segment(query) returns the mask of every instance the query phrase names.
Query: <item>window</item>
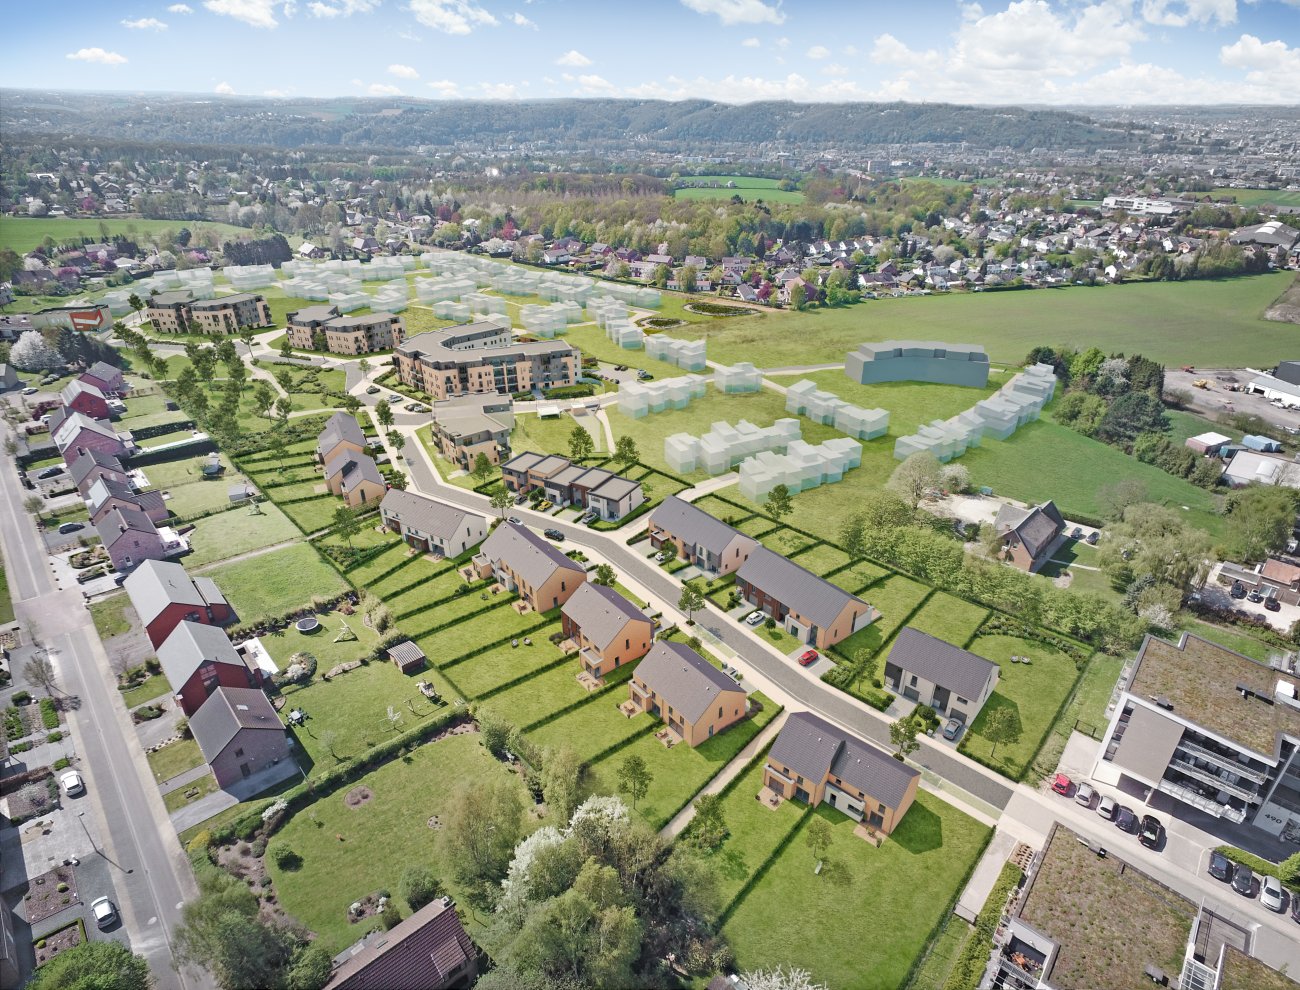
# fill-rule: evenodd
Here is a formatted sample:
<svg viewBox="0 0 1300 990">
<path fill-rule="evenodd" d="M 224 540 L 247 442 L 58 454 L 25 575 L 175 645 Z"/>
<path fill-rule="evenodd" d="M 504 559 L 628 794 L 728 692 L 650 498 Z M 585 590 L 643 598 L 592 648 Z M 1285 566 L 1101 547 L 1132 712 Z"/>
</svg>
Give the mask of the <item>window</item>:
<svg viewBox="0 0 1300 990">
<path fill-rule="evenodd" d="M 244 750 L 241 748 L 237 748 L 235 752 L 235 758 L 244 757 Z"/>
<path fill-rule="evenodd" d="M 723 717 L 723 713 L 724 711 L 723 707 L 720 706 L 718 710 L 718 716 L 719 718 Z"/>
<path fill-rule="evenodd" d="M 956 702 L 960 704 L 968 704 L 968 700 L 957 695 Z"/>
<path fill-rule="evenodd" d="M 912 675 L 910 679 L 910 686 L 914 687 L 917 686 L 918 680 L 917 675 Z"/>
</svg>

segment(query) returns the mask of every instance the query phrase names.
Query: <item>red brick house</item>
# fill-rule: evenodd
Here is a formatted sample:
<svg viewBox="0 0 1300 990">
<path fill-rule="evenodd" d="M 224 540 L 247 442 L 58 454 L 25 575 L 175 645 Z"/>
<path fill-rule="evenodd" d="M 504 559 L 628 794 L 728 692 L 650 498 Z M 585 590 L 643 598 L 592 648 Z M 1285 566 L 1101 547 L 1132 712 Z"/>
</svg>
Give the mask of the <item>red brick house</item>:
<svg viewBox="0 0 1300 990">
<path fill-rule="evenodd" d="M 68 383 L 61 392 L 61 399 L 65 408 L 70 412 L 78 412 L 95 419 L 107 420 L 111 416 L 106 395 L 96 386 L 77 379 Z"/>
<path fill-rule="evenodd" d="M 124 587 L 142 625 L 155 649 L 165 642 L 179 623 L 184 621 L 222 626 L 235 620 L 235 614 L 213 580 L 202 576 L 191 579 L 179 563 L 149 560 L 143 563 L 125 580 Z"/>
<path fill-rule="evenodd" d="M 291 758 L 288 734 L 266 695 L 261 689 L 218 687 L 190 718 L 190 729 L 219 786 L 224 789 Z"/>
<path fill-rule="evenodd" d="M 95 481 L 104 478 L 122 484 L 129 483 L 128 475 L 120 460 L 116 456 L 84 448 L 78 448 L 75 452 L 75 456 L 68 466 L 70 477 L 83 498 Z"/>
<path fill-rule="evenodd" d="M 89 487 L 84 496 L 92 523 L 98 524 L 112 508 L 125 507 L 144 512 L 154 524 L 164 523 L 170 516 L 170 511 L 160 491 L 136 492 L 130 485 L 108 478 L 100 478 Z"/>
<path fill-rule="evenodd" d="M 164 560 L 168 555 L 168 546 L 155 525 L 145 513 L 137 508 L 119 505 L 109 510 L 94 527 L 115 568 L 125 573 L 147 560 Z"/>
<path fill-rule="evenodd" d="M 122 371 L 104 362 L 98 361 L 78 377 L 79 381 L 97 388 L 105 395 L 120 394 L 127 391 Z"/>
<path fill-rule="evenodd" d="M 1002 539 L 1003 559 L 1019 569 L 1033 573 L 1051 558 L 1066 527 L 1065 520 L 1051 500 L 1027 510 L 1010 505 L 1003 505 L 995 520 L 995 529 Z"/>
<path fill-rule="evenodd" d="M 429 903 L 389 930 L 373 932 L 333 958 L 333 974 L 323 990 L 462 990 L 473 985 L 477 976 L 477 951 L 462 925 L 450 900 L 443 898 Z"/>
<path fill-rule="evenodd" d="M 53 439 L 66 464 L 77 458 L 81 450 L 94 450 L 104 454 L 120 457 L 128 452 L 128 445 L 107 420 L 93 418 L 73 411 L 65 417 L 53 434 Z"/>
<path fill-rule="evenodd" d="M 157 650 L 157 656 L 179 706 L 186 716 L 193 715 L 219 687 L 240 688 L 258 688 L 263 684 L 264 674 L 260 669 L 250 665 L 243 655 L 235 651 L 226 633 L 218 627 L 182 620 Z"/>
<path fill-rule="evenodd" d="M 638 660 L 649 651 L 652 642 L 653 628 L 650 618 L 616 590 L 585 581 L 561 608 L 561 620 L 564 634 L 578 646 L 580 659 L 583 669 L 598 679 L 623 664 Z"/>
</svg>

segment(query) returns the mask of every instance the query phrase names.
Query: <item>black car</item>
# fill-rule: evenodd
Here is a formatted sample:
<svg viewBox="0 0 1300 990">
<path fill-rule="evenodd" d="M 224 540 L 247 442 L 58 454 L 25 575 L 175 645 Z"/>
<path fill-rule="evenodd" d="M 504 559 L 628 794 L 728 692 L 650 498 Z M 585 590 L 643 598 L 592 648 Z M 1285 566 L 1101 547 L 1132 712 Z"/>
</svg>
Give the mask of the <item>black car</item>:
<svg viewBox="0 0 1300 990">
<path fill-rule="evenodd" d="M 1235 891 L 1244 896 L 1253 897 L 1254 893 L 1255 876 L 1250 868 L 1241 864 L 1236 864 L 1232 879 L 1232 886 Z"/>
<path fill-rule="evenodd" d="M 1266 610 L 1276 612 L 1280 611 L 1280 601 L 1275 597 L 1270 596 L 1270 597 L 1265 598 L 1263 605 Z"/>
<path fill-rule="evenodd" d="M 556 541 L 563 541 L 565 537 L 563 533 L 557 529 L 552 528 L 544 530 L 544 535 L 549 539 Z"/>
<path fill-rule="evenodd" d="M 1236 580 L 1231 587 L 1230 594 L 1233 599 L 1242 599 L 1246 597 L 1246 590 L 1243 584 Z"/>
<path fill-rule="evenodd" d="M 1158 819 L 1151 815 L 1144 815 L 1141 820 L 1141 829 L 1139 840 L 1143 846 L 1152 849 L 1158 849 L 1163 835 L 1163 827 Z"/>
<path fill-rule="evenodd" d="M 629 370 L 628 366 L 619 364 L 615 366 L 614 370 L 620 372 Z"/>
<path fill-rule="evenodd" d="M 1263 596 L 1258 589 L 1251 589 L 1247 596 L 1247 600 L 1252 603 L 1259 603 L 1263 601 Z"/>
<path fill-rule="evenodd" d="M 1231 881 L 1233 872 L 1233 864 L 1227 857 L 1216 851 L 1211 851 L 1208 869 L 1209 874 L 1216 879 L 1225 882 Z"/>
<path fill-rule="evenodd" d="M 63 473 L 65 469 L 60 466 L 52 466 L 39 472 L 37 476 L 39 480 L 44 480 L 55 477 Z"/>
<path fill-rule="evenodd" d="M 1118 828 L 1130 834 L 1137 834 L 1140 830 L 1139 820 L 1133 811 L 1124 806 L 1120 806 L 1117 811 L 1115 822 Z"/>
<path fill-rule="evenodd" d="M 1094 531 L 1089 533 L 1085 541 L 1087 544 L 1095 546 L 1098 542 L 1100 533 L 1098 531 Z"/>
<path fill-rule="evenodd" d="M 58 526 L 58 533 L 65 535 L 82 530 L 85 524 L 78 522 L 68 522 Z"/>
</svg>

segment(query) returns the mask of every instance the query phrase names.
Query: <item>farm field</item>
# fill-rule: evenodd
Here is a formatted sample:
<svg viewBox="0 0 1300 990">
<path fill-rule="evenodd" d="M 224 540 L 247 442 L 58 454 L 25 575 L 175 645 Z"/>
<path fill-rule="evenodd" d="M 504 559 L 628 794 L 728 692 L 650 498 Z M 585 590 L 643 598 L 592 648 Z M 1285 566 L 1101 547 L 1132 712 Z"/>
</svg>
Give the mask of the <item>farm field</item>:
<svg viewBox="0 0 1300 990">
<path fill-rule="evenodd" d="M 46 236 L 54 238 L 57 243 L 81 242 L 81 238 L 89 238 L 93 242 L 103 240 L 105 227 L 109 237 L 118 234 L 147 240 L 164 231 L 178 232 L 183 226 L 196 234 L 203 230 L 209 230 L 217 234 L 221 240 L 252 238 L 253 232 L 249 229 L 221 222 L 137 219 L 59 218 L 23 218 L 5 217 L 0 223 L 0 249 L 8 248 L 22 255 L 41 245 Z"/>
<path fill-rule="evenodd" d="M 704 327 L 681 327 L 673 335 L 709 338 L 708 359 L 728 363 L 749 359 L 762 368 L 838 362 L 861 342 L 894 339 L 921 339 L 983 344 L 994 361 L 1018 364 L 1037 345 L 1096 346 L 1107 352 L 1136 350 L 1169 366 L 1262 367 L 1287 358 L 1294 352 L 1295 328 L 1290 324 L 1264 321 L 1262 312 L 1292 284 L 1293 273 L 1275 273 L 1225 280 L 1046 289 L 869 301 L 841 309 L 771 313 L 761 317 L 719 321 Z M 1140 349 L 1134 342 L 1137 330 L 1141 331 Z"/>
<path fill-rule="evenodd" d="M 767 202 L 786 203 L 802 203 L 805 197 L 803 192 L 798 190 L 783 190 L 779 188 L 781 180 L 769 178 L 735 175 L 701 175 L 681 177 L 683 182 L 717 183 L 717 186 L 694 186 L 675 188 L 672 194 L 676 199 L 701 200 L 730 200 L 737 195 L 747 202 L 761 199 Z"/>
</svg>

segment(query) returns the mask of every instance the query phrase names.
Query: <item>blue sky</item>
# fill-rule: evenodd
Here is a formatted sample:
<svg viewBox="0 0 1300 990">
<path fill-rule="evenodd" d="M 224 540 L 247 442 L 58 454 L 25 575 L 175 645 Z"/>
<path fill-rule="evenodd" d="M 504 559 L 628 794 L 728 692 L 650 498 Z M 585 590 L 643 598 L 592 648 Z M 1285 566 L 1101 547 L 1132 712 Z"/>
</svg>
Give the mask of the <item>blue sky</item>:
<svg viewBox="0 0 1300 990">
<path fill-rule="evenodd" d="M 850 0 L 186 0 L 63 0 L 9 5 L 2 86 L 311 97 L 399 94 L 429 98 L 539 98 L 581 96 L 838 101 L 894 99 L 1011 104 L 1300 103 L 1300 0 L 912 0 L 908 3 Z"/>
</svg>

